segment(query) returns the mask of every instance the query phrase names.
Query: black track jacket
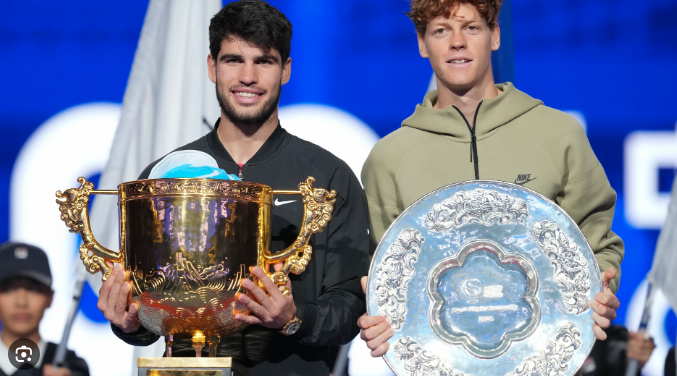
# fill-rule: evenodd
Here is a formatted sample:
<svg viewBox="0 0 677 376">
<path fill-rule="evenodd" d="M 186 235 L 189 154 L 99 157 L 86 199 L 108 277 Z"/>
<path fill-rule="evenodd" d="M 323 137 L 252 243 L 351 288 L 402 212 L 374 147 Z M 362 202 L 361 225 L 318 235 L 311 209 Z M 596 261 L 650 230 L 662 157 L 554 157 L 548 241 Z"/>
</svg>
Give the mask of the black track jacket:
<svg viewBox="0 0 677 376">
<path fill-rule="evenodd" d="M 368 217 L 365 195 L 359 182 L 347 164 L 324 149 L 290 134 L 279 125 L 261 148 L 242 168 L 243 180 L 267 185 L 279 190 L 295 190 L 309 175 L 316 178 L 314 186 L 336 190 L 337 196 L 331 220 L 323 232 L 310 237 L 313 250 L 311 262 L 301 275 L 290 274 L 293 298 L 298 309 L 297 316 L 303 322 L 298 332 L 288 337 L 274 330 L 255 325 L 238 334 L 222 338 L 218 348 L 218 356 L 231 356 L 250 369 L 250 375 L 313 375 L 329 375 L 329 345 L 346 344 L 358 334 L 357 320 L 365 311 L 365 298 L 360 286 L 360 278 L 367 274 L 369 258 Z M 276 196 L 277 205 L 272 208 L 272 251 L 277 252 L 292 244 L 298 233 L 303 214 L 303 206 L 299 195 Z M 216 132 L 218 120 L 214 130 L 205 136 L 177 150 L 200 150 L 214 157 L 220 167 L 231 174 L 237 174 L 240 169 L 220 142 Z M 154 343 L 160 337 L 142 328 L 133 334 L 125 334 L 113 325 L 113 330 L 120 339 L 132 345 L 145 346 Z M 196 356 L 189 340 L 174 339 L 173 356 Z M 139 179 L 146 179 L 157 161 L 145 168 Z M 202 355 L 207 356 L 207 346 Z"/>
</svg>

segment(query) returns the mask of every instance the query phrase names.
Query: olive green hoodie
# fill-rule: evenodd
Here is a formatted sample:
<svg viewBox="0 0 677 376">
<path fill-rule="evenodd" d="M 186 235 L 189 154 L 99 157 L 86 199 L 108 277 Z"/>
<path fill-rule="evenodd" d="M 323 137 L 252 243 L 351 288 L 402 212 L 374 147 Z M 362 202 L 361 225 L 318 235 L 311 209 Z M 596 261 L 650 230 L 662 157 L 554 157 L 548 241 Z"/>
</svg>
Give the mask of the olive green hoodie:
<svg viewBox="0 0 677 376">
<path fill-rule="evenodd" d="M 378 243 L 386 230 L 401 212 L 419 198 L 436 189 L 454 183 L 479 178 L 517 183 L 541 193 L 555 202 L 568 213 L 579 226 L 590 244 L 603 271 L 612 266 L 618 271 L 616 279 L 609 284 L 613 292 L 617 290 L 620 277 L 620 266 L 624 251 L 623 242 L 611 229 L 616 197 L 581 125 L 571 116 L 543 105 L 543 103 L 518 90 L 510 83 L 496 85 L 502 91 L 497 97 L 482 101 L 477 112 L 474 131 L 476 139 L 474 149 L 471 130 L 460 111 L 453 106 L 443 109 L 433 109 L 437 99 L 437 90 L 426 94 L 423 105 L 417 105 L 414 114 L 404 121 L 401 128 L 386 136 L 375 145 L 362 169 L 362 179 L 368 199 L 373 240 Z"/>
</svg>

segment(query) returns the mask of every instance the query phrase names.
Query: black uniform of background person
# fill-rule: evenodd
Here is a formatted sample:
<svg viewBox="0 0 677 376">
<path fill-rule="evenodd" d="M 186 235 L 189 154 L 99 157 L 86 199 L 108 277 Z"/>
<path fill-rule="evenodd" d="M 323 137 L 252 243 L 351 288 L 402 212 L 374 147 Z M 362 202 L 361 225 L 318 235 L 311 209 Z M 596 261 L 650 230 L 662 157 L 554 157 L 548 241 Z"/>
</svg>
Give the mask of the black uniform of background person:
<svg viewBox="0 0 677 376">
<path fill-rule="evenodd" d="M 250 375 L 329 375 L 329 345 L 345 344 L 358 334 L 357 320 L 365 311 L 365 298 L 360 285 L 360 277 L 367 274 L 369 250 L 366 198 L 359 182 L 347 164 L 324 149 L 290 134 L 279 125 L 256 153 L 243 167 L 244 181 L 266 184 L 276 189 L 293 190 L 310 175 L 316 179 L 314 186 L 334 190 L 338 193 L 331 219 L 324 231 L 311 237 L 313 254 L 306 271 L 299 275 L 290 274 L 294 301 L 298 308 L 297 316 L 302 322 L 299 331 L 288 337 L 275 330 L 256 325 L 248 327 L 243 333 L 222 338 L 218 348 L 218 356 L 232 356 L 250 369 Z M 296 200 L 290 203 L 272 207 L 272 251 L 277 252 L 292 244 L 298 234 L 303 212 L 303 206 L 299 196 L 275 196 L 280 202 Z M 210 154 L 227 173 L 237 173 L 240 169 L 219 140 L 216 131 L 219 125 L 218 120 L 215 129 L 204 137 L 177 150 L 198 150 Z M 113 330 L 118 337 L 130 344 L 140 346 L 153 344 L 159 337 L 142 327 L 137 333 L 125 334 L 113 324 Z M 174 340 L 173 356 L 196 356 L 189 340 Z M 139 179 L 147 178 L 156 161 L 144 170 Z M 207 356 L 209 350 L 205 346 L 202 356 Z"/>
<path fill-rule="evenodd" d="M 0 369 L 0 376 L 43 376 L 43 369 L 45 364 L 51 364 L 57 349 L 57 344 L 51 342 L 47 342 L 45 353 L 41 355 L 42 360 L 39 367 L 33 368 L 29 370 L 18 370 L 14 373 L 8 375 Z M 63 366 L 67 368 L 71 371 L 71 376 L 89 376 L 88 366 L 84 359 L 78 357 L 74 351 L 67 350 L 65 361 Z M 0 354 L 1 356 L 7 354 Z"/>
<path fill-rule="evenodd" d="M 46 254 L 39 248 L 28 244 L 8 242 L 0 245 L 0 294 L 12 294 L 13 289 L 24 288 L 35 294 L 46 295 L 51 303 L 51 285 L 52 279 L 51 272 Z M 45 347 L 40 355 L 38 367 L 27 370 L 12 369 L 12 373 L 7 373 L 0 367 L 0 376 L 42 376 L 45 365 L 52 365 L 57 348 L 57 344 L 50 342 L 46 342 Z M 10 314 L 8 318 L 11 322 L 11 313 L 22 312 L 34 317 L 41 317 L 45 309 L 50 305 L 40 306 L 30 305 L 14 303 L 11 298 L 0 304 L 0 310 L 8 309 L 8 312 L 0 312 L 2 316 Z M 89 376 L 88 364 L 83 359 L 78 357 L 74 351 L 67 350 L 65 360 L 60 366 L 69 370 L 71 376 Z M 31 334 L 17 332 L 13 329 L 14 324 L 10 322 L 3 322 L 3 331 L 7 331 L 14 336 L 31 336 Z M 13 304 L 24 307 L 14 311 Z M 39 321 L 34 328 L 30 329 L 31 332 L 38 329 Z M 0 353 L 0 356 L 8 356 L 9 349 L 4 354 Z M 2 344 L 3 349 L 8 344 Z M 28 294 L 29 299 L 32 294 Z"/>
<path fill-rule="evenodd" d="M 604 331 L 607 333 L 607 340 L 603 341 L 596 341 L 587 361 L 582 368 L 582 376 L 611 376 L 616 375 L 621 376 L 625 376 L 627 361 L 626 351 L 629 337 L 628 332 L 624 327 L 612 325 Z M 640 370 L 637 374 L 642 374 Z"/>
<path fill-rule="evenodd" d="M 581 376 L 625 376 L 628 365 L 632 355 L 634 360 L 639 360 L 639 368 L 636 375 L 641 376 L 641 368 L 649 358 L 653 352 L 655 346 L 652 339 L 644 339 L 643 335 L 634 334 L 634 339 L 625 327 L 617 325 L 612 325 L 605 330 L 608 338 L 604 341 L 596 341 L 592 350 L 581 369 Z"/>
<path fill-rule="evenodd" d="M 676 376 L 677 372 L 677 361 L 675 351 L 675 347 L 672 347 L 668 352 L 665 363 L 664 370 L 664 376 Z"/>
</svg>

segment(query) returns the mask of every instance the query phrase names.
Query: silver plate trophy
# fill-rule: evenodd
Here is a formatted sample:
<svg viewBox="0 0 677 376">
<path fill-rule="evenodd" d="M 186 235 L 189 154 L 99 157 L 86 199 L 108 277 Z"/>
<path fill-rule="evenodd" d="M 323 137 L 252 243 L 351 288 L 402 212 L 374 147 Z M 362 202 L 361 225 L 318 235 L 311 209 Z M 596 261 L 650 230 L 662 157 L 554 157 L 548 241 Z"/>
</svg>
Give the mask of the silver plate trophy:
<svg viewBox="0 0 677 376">
<path fill-rule="evenodd" d="M 386 316 L 395 332 L 384 359 L 396 375 L 480 376 L 489 375 L 569 376 L 579 369 L 590 352 L 595 340 L 589 302 L 596 292 L 602 291 L 600 272 L 592 250 L 574 221 L 557 205 L 538 193 L 518 185 L 496 181 L 470 181 L 443 187 L 421 198 L 404 211 L 387 230 L 376 251 L 370 268 L 367 294 L 368 314 Z"/>
</svg>

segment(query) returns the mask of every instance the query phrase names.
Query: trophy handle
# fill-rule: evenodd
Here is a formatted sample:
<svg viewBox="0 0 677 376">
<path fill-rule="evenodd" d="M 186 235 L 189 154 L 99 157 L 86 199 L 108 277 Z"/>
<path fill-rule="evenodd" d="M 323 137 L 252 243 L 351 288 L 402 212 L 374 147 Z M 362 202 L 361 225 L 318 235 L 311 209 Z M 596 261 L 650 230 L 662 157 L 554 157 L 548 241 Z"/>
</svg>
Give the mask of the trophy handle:
<svg viewBox="0 0 677 376">
<path fill-rule="evenodd" d="M 82 185 L 78 188 L 74 188 L 68 189 L 63 192 L 59 191 L 56 192 L 56 203 L 59 204 L 59 209 L 61 213 L 61 218 L 69 229 L 70 232 L 77 233 L 81 236 L 82 244 L 79 248 L 80 257 L 88 271 L 93 274 L 99 271 L 102 271 L 102 280 L 106 280 L 112 271 L 111 267 L 107 265 L 106 261 L 113 262 L 122 262 L 122 253 L 113 251 L 106 248 L 96 241 L 90 227 L 88 210 L 89 196 L 92 194 L 101 194 L 118 195 L 119 190 L 93 190 L 93 183 L 88 181 L 83 177 L 79 177 L 78 181 Z"/>
<path fill-rule="evenodd" d="M 273 254 L 266 250 L 263 257 L 264 261 L 269 264 L 284 262 L 283 267 L 271 275 L 271 279 L 280 287 L 287 285 L 287 276 L 290 272 L 296 274 L 302 273 L 310 260 L 312 252 L 312 246 L 308 244 L 312 234 L 321 232 L 331 219 L 336 194 L 334 190 L 328 191 L 322 188 L 314 188 L 311 184 L 315 181 L 315 177 L 308 177 L 306 181 L 299 183 L 299 191 L 273 190 L 273 194 L 301 194 L 304 207 L 304 214 L 300 233 L 294 243 L 283 251 Z M 288 292 L 284 286 L 283 294 Z"/>
</svg>

